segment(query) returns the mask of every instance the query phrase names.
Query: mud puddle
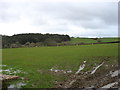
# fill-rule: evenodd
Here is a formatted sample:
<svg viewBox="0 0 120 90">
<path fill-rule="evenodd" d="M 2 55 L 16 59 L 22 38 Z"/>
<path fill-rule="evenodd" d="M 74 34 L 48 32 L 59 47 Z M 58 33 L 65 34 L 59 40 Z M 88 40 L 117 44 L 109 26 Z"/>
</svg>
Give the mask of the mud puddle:
<svg viewBox="0 0 120 90">
<path fill-rule="evenodd" d="M 120 74 L 120 70 L 117 70 L 113 72 L 111 71 L 110 70 L 111 77 L 119 76 L 117 75 Z"/>
<path fill-rule="evenodd" d="M 20 77 L 18 80 L 14 80 L 6 81 L 3 82 L 3 88 L 7 88 L 5 89 L 10 90 L 10 88 L 14 88 L 18 90 L 27 84 L 23 82 L 24 81 L 24 77 Z M 2 68 L 0 68 L 0 73 L 4 74 L 5 75 L 12 75 L 10 76 L 17 75 L 17 77 L 20 73 L 20 75 L 23 74 L 28 74 L 21 69 L 23 68 L 14 68 L 16 67 L 13 68 L 9 66 L 5 65 L 0 65 L 0 67 L 4 67 Z M 22 83 L 21 81 L 22 80 Z"/>
<path fill-rule="evenodd" d="M 101 64 L 96 67 L 95 68 L 91 73 L 92 74 L 94 74 L 97 70 L 97 69 L 103 65 L 104 63 L 103 61 Z"/>
<path fill-rule="evenodd" d="M 81 72 L 79 71 L 81 71 L 85 68 L 85 64 L 86 62 L 85 60 L 83 65 L 80 65 L 80 66 L 77 72 L 75 73 L 77 74 Z"/>
<path fill-rule="evenodd" d="M 110 88 L 115 87 L 115 88 L 119 86 L 117 86 L 118 84 L 118 75 L 120 74 L 120 70 L 118 69 L 117 65 L 109 65 L 105 62 L 101 62 L 100 64 L 92 68 L 94 69 L 88 71 L 86 71 L 90 73 L 83 72 L 85 73 L 83 73 L 79 72 L 85 68 L 85 63 L 84 63 L 79 67 L 78 71 L 74 74 L 70 75 L 68 80 L 64 81 L 62 85 L 60 87 L 60 85 L 57 87 L 61 88 Z M 106 67 L 107 65 L 107 69 Z"/>
<path fill-rule="evenodd" d="M 62 73 L 64 74 L 68 73 L 72 73 L 72 70 L 63 70 L 52 67 L 49 71 L 56 73 Z"/>
<path fill-rule="evenodd" d="M 12 84 L 8 86 L 8 90 L 11 88 L 21 88 L 26 85 L 26 83 L 20 82 L 18 83 Z"/>
<path fill-rule="evenodd" d="M 112 82 L 114 83 L 110 83 L 100 88 L 111 88 L 116 84 L 118 84 L 118 82 Z"/>
<path fill-rule="evenodd" d="M 0 73 L 8 75 L 15 75 L 21 73 L 19 74 L 24 73 L 25 75 L 26 71 L 25 73 L 21 68 L 13 68 L 9 66 L 5 65 L 0 65 L 0 67 L 5 67 L 5 70 L 4 68 L 0 68 Z"/>
</svg>

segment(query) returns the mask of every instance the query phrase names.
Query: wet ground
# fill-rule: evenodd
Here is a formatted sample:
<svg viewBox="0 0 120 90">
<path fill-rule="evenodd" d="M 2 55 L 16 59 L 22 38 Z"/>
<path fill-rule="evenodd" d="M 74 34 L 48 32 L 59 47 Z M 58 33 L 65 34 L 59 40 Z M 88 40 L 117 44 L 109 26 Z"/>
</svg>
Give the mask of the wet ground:
<svg viewBox="0 0 120 90">
<path fill-rule="evenodd" d="M 67 79 L 63 81 L 56 81 L 54 82 L 56 86 L 54 87 L 57 88 L 118 88 L 118 83 L 119 85 L 120 79 L 118 77 L 120 73 L 120 69 L 119 69 L 117 64 L 109 64 L 105 61 L 100 62 L 99 64 L 95 64 L 95 66 L 91 67 L 93 68 L 89 70 L 84 72 L 81 70 L 84 70 L 84 67 L 85 69 L 87 64 L 85 60 L 79 67 L 77 71 L 75 72 L 71 70 L 66 70 L 58 69 L 58 68 L 54 66 L 48 71 L 37 70 L 39 71 L 37 72 L 47 73 L 45 72 L 50 73 L 56 75 L 64 75 L 62 76 L 67 77 Z M 21 73 L 27 73 L 25 72 L 21 69 L 16 69 L 8 67 L 9 68 L 3 69 L 5 70 L 0 70 L 0 72 L 2 72 L 6 74 L 10 74 L 13 75 Z M 19 81 L 15 83 L 4 84 L 5 88 L 8 88 L 8 90 L 11 88 L 20 88 L 26 85 L 26 84 L 28 84 L 21 81 Z M 7 65 L 2 65 L 2 67 L 7 67 Z M 23 79 L 24 81 L 24 78 L 21 77 L 21 80 Z"/>
<path fill-rule="evenodd" d="M 21 81 L 25 78 L 17 76 L 13 76 L 16 75 L 17 75 L 22 73 L 24 73 L 22 74 L 27 73 L 22 70 L 17 68 L 12 68 L 6 65 L 0 65 L 1 69 L 0 67 L 0 75 L 3 77 L 4 75 L 4 78 L 2 79 L 6 79 L 4 80 L 0 79 L 3 81 L 1 81 L 2 83 L 2 87 L 3 89 L 1 90 L 10 90 L 12 87 L 12 89 L 15 88 L 18 90 L 27 84 L 23 82 L 25 81 Z"/>
<path fill-rule="evenodd" d="M 95 67 L 93 67 L 93 69 L 89 71 L 85 72 L 82 72 L 80 71 L 84 68 L 82 66 L 86 66 L 84 64 L 81 66 L 80 67 L 78 71 L 77 72 L 77 73 L 69 75 L 69 77 L 68 75 L 69 79 L 62 82 L 58 82 L 56 87 L 59 88 L 118 88 L 118 84 L 120 80 L 118 77 L 118 76 L 120 73 L 120 68 L 119 70 L 118 65 L 113 65 L 109 64 L 109 65 L 105 62 L 101 62 L 100 64 Z"/>
</svg>

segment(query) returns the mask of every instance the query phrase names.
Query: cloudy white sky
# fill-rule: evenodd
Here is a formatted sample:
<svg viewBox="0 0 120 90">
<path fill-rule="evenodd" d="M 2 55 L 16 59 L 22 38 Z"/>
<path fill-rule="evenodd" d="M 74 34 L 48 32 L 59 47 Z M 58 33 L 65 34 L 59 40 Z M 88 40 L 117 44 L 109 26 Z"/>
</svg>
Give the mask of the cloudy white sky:
<svg viewBox="0 0 120 90">
<path fill-rule="evenodd" d="M 117 37 L 118 35 L 118 2 L 97 2 L 91 1 L 93 2 L 87 2 L 71 1 L 58 1 L 58 2 L 53 0 L 51 1 L 25 1 L 19 1 L 17 2 L 13 0 L 14 1 L 2 0 L 4 1 L 0 1 L 0 34 L 5 35 L 10 35 L 22 33 L 44 33 L 42 34 L 48 33 L 67 34 L 71 36 L 78 37 Z"/>
</svg>

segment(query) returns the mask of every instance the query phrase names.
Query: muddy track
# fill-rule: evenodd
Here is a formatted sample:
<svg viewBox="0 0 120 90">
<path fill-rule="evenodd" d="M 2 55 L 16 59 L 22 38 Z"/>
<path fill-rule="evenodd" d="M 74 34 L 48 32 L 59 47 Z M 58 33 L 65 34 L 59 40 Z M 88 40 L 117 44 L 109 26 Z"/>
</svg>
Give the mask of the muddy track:
<svg viewBox="0 0 120 90">
<path fill-rule="evenodd" d="M 110 88 L 115 87 L 113 88 L 118 88 L 118 83 L 119 79 L 118 76 L 118 72 L 120 72 L 119 67 L 118 69 L 118 65 L 109 65 L 106 63 L 101 64 L 101 63 L 98 65 L 100 69 L 97 68 L 95 72 L 93 73 L 92 74 L 92 70 L 87 72 L 86 74 L 86 72 L 82 73 L 84 72 L 80 72 L 77 74 L 72 74 L 70 75 L 68 80 L 65 81 L 60 83 L 57 87 L 58 88 L 100 88 L 104 87 L 102 88 L 106 87 Z M 101 65 L 101 69 L 100 67 Z"/>
</svg>

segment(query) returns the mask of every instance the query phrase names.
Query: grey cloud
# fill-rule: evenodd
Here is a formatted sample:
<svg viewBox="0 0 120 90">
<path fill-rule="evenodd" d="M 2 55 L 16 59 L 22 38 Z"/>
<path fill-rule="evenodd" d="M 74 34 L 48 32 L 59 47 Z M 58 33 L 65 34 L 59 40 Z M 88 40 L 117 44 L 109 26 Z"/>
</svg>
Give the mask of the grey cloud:
<svg viewBox="0 0 120 90">
<path fill-rule="evenodd" d="M 69 6 L 70 8 L 69 10 L 73 13 L 69 13 L 69 16 L 65 17 L 65 19 L 68 19 L 74 22 L 76 21 L 81 24 L 83 24 L 85 21 L 87 25 L 88 22 L 89 26 L 90 26 L 89 22 L 94 23 L 95 26 L 95 23 L 93 22 L 92 21 L 97 18 L 97 19 L 102 21 L 101 24 L 104 23 L 106 25 L 116 25 L 117 23 L 117 18 L 118 20 L 117 15 L 118 17 L 117 10 L 117 3 L 85 3 L 81 4 L 75 4 L 75 6 Z M 92 24 L 91 27 L 94 27 Z M 101 26 L 100 24 L 99 26 Z"/>
<path fill-rule="evenodd" d="M 117 3 L 57 3 L 53 4 L 49 3 L 44 3 L 46 4 L 43 4 L 39 6 L 39 5 L 38 3 L 35 7 L 35 11 L 37 12 L 37 17 L 42 17 L 40 18 L 36 18 L 35 16 L 35 21 L 38 21 L 39 24 L 41 20 L 41 22 L 44 21 L 42 18 L 44 15 L 47 17 L 48 16 L 51 18 L 56 20 L 56 21 L 60 19 L 62 20 L 66 20 L 68 24 L 71 23 L 78 25 L 83 25 L 83 27 L 87 28 L 87 27 L 84 26 L 88 26 L 88 28 L 93 28 L 97 28 L 97 26 L 98 26 L 99 29 L 100 27 L 103 28 L 108 25 L 116 25 L 117 23 Z M 100 23 L 102 24 L 98 23 L 99 25 L 95 25 L 97 24 L 97 22 L 94 22 L 94 19 L 96 19 L 97 17 L 97 19 L 103 21 Z M 91 25 L 90 23 L 91 21 Z M 44 23 L 45 25 L 45 22 Z M 93 24 L 94 23 L 96 24 Z M 88 24 L 90 25 L 87 25 Z"/>
<path fill-rule="evenodd" d="M 11 23 L 16 22 L 22 19 L 24 19 L 29 20 L 29 24 L 31 24 L 31 26 L 39 27 L 43 27 L 44 31 L 53 32 L 67 31 L 68 33 L 69 29 L 69 26 L 72 25 L 79 27 L 81 27 L 87 29 L 92 29 L 97 31 L 97 29 L 105 30 L 106 34 L 107 32 L 111 32 L 107 29 L 111 26 L 117 27 L 118 14 L 117 13 L 117 3 L 110 2 L 98 3 L 72 3 L 68 2 L 60 3 L 53 3 L 51 2 L 47 3 L 43 3 L 37 2 L 39 3 L 33 2 L 34 3 L 29 2 L 27 3 L 0 3 L 0 23 Z M 46 27 L 48 28 L 45 28 Z"/>
<path fill-rule="evenodd" d="M 10 8 L 11 6 L 15 6 L 11 8 L 14 9 L 11 13 L 6 10 L 2 11 L 0 17 L 4 20 L 12 20 L 19 19 L 19 17 L 21 13 L 28 17 L 34 21 L 36 21 L 36 25 L 37 23 L 37 22 L 41 24 L 45 24 L 44 18 L 48 16 L 49 17 L 57 20 L 58 19 L 65 19 L 69 21 L 67 22 L 73 22 L 84 21 L 88 22 L 93 20 L 94 18 L 98 18 L 103 20 L 105 23 L 106 24 L 116 24 L 117 22 L 117 5 L 114 3 L 13 3 L 15 4 L 11 4 Z M 7 10 L 9 8 L 8 6 Z"/>
<path fill-rule="evenodd" d="M 13 22 L 14 22 L 20 19 L 19 14 L 16 8 L 13 8 L 16 10 L 11 9 L 10 5 L 7 3 L 0 3 L 0 22 L 6 23 Z"/>
</svg>

